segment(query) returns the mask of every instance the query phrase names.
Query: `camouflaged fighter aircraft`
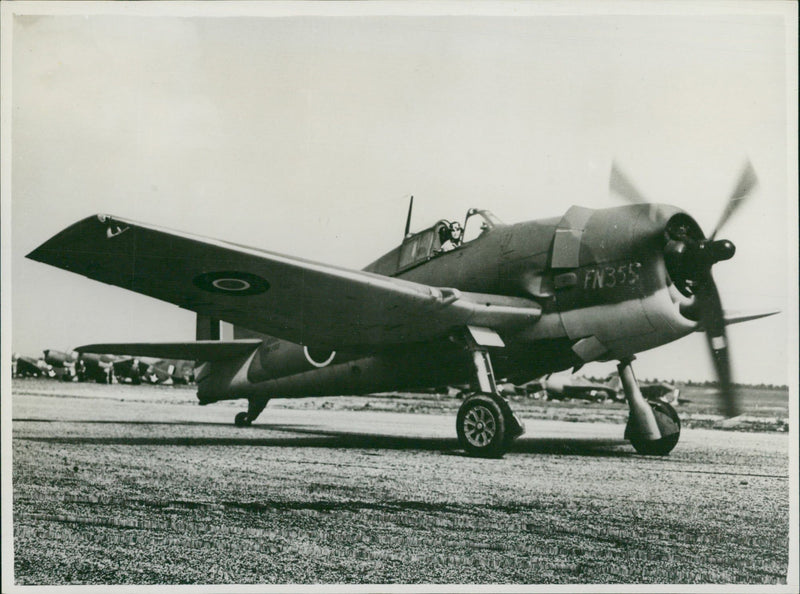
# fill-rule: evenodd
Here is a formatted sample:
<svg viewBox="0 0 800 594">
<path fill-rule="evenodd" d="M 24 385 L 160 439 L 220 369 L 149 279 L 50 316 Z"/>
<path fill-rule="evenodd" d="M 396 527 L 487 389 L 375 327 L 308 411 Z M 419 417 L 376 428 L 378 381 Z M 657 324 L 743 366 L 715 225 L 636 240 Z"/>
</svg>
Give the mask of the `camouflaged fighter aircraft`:
<svg viewBox="0 0 800 594">
<path fill-rule="evenodd" d="M 42 359 L 35 359 L 31 357 L 12 355 L 12 377 L 36 377 L 49 377 L 51 378 L 56 377 L 56 372 L 51 365 Z"/>
<path fill-rule="evenodd" d="M 669 404 L 644 400 L 630 365 L 636 353 L 674 341 L 702 328 L 706 334 L 718 377 L 725 412 L 733 417 L 738 411 L 731 375 L 725 325 L 776 313 L 760 312 L 725 317 L 711 272 L 713 264 L 734 256 L 734 244 L 715 235 L 757 183 L 748 163 L 715 230 L 708 239 L 692 216 L 673 206 L 649 204 L 616 168 L 612 169 L 611 188 L 634 204 L 595 210 L 573 205 L 563 216 L 507 225 L 485 210 L 469 209 L 463 225 L 444 220 L 418 233 L 410 234 L 411 201 L 403 243 L 360 271 L 343 268 L 102 215 L 88 217 L 67 228 L 30 253 L 27 257 L 180 306 L 197 313 L 196 342 L 101 344 L 82 347 L 78 351 L 194 360 L 199 363 L 196 376 L 200 404 L 246 397 L 249 409 L 236 415 L 237 426 L 252 424 L 270 399 L 368 393 L 473 382 L 476 392 L 465 400 L 457 414 L 456 429 L 461 446 L 472 456 L 500 457 L 524 428 L 496 387 L 495 375 L 517 383 L 593 361 L 616 360 L 631 414 L 624 434 L 639 453 L 665 455 L 676 445 L 680 432 L 680 419 Z M 220 340 L 220 319 L 235 326 L 233 340 Z"/>
<path fill-rule="evenodd" d="M 621 389 L 621 382 L 617 374 L 606 381 L 591 381 L 581 376 L 561 373 L 547 376 L 541 379 L 541 385 L 548 400 L 580 399 L 595 402 L 603 402 L 607 400 L 617 400 Z M 644 394 L 644 387 L 639 381 L 639 389 Z"/>
<path fill-rule="evenodd" d="M 135 384 L 141 383 L 142 378 L 146 378 L 150 365 L 131 357 L 120 357 L 112 354 L 85 352 L 81 353 L 76 351 L 64 352 L 52 349 L 44 350 L 45 361 L 60 373 L 60 379 L 67 381 L 75 381 L 84 382 L 89 380 L 108 384 L 116 382 L 129 381 Z"/>
<path fill-rule="evenodd" d="M 612 373 L 607 379 L 599 381 L 591 381 L 581 376 L 572 375 L 565 372 L 546 376 L 540 380 L 543 392 L 548 399 L 553 400 L 576 399 L 598 402 L 609 400 L 625 401 L 625 395 L 620 378 L 618 373 Z M 647 401 L 663 400 L 671 404 L 677 404 L 680 390 L 676 385 L 665 382 L 646 382 L 638 381 L 640 391 Z"/>
</svg>

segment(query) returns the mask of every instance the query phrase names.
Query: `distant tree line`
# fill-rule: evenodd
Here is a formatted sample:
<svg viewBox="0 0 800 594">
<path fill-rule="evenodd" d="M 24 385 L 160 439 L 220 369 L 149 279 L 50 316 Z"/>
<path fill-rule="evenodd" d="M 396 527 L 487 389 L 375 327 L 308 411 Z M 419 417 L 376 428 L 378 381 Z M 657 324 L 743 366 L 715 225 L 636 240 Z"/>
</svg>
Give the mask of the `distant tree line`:
<svg viewBox="0 0 800 594">
<path fill-rule="evenodd" d="M 718 382 L 714 380 L 697 381 L 691 380 L 664 380 L 655 378 L 651 379 L 639 379 L 640 383 L 650 384 L 664 383 L 669 384 L 678 384 L 689 387 L 714 388 L 718 387 Z M 763 390 L 788 390 L 788 386 L 784 384 L 758 383 L 756 384 L 736 383 L 737 386 L 750 389 Z M 588 380 L 597 383 L 608 381 L 608 376 L 603 377 L 587 377 Z"/>
<path fill-rule="evenodd" d="M 788 390 L 788 386 L 784 384 L 777 384 L 759 383 L 755 384 L 739 383 L 734 384 L 744 388 L 752 389 L 773 390 Z M 715 387 L 719 384 L 715 380 L 699 381 L 686 380 L 686 381 L 679 382 L 687 386 L 698 387 Z"/>
</svg>

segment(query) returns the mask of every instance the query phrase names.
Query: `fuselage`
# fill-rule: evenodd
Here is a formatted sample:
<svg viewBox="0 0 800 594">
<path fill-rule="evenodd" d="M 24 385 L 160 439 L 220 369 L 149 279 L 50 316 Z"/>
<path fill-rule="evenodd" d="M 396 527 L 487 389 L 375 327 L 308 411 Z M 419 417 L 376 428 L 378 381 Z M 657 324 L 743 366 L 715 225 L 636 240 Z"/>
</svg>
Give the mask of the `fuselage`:
<svg viewBox="0 0 800 594">
<path fill-rule="evenodd" d="M 690 317 L 692 298 L 679 292 L 671 280 L 663 255 L 666 225 L 679 222 L 702 234 L 693 219 L 675 207 L 655 205 L 631 205 L 599 210 L 571 207 L 564 216 L 509 225 L 501 224 L 487 214 L 484 233 L 472 240 L 443 246 L 438 231 L 446 221 L 406 238 L 401 245 L 366 267 L 365 271 L 442 288 L 454 288 L 467 293 L 505 296 L 527 300 L 542 311 L 540 318 L 534 322 L 500 332 L 506 347 L 490 349 L 496 377 L 518 383 L 595 360 L 618 360 L 672 341 L 696 330 L 697 322 Z M 397 344 L 367 351 L 315 349 L 313 345 L 300 345 L 236 328 L 235 337 L 261 337 L 264 342 L 247 360 L 206 363 L 197 371 L 198 396 L 203 403 L 228 398 L 263 396 L 268 398 L 367 393 L 464 383 L 472 380 L 473 370 L 469 354 L 451 333 L 425 342 Z"/>
</svg>

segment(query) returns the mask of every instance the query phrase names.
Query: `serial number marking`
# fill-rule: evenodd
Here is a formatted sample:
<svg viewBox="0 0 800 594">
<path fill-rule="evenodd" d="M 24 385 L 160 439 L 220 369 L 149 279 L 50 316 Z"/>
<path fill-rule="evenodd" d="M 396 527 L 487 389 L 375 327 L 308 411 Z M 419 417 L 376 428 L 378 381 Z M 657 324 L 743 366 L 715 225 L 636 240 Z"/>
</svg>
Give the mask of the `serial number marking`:
<svg viewBox="0 0 800 594">
<path fill-rule="evenodd" d="M 590 267 L 585 270 L 583 288 L 589 290 L 595 290 L 605 288 L 611 288 L 619 286 L 636 286 L 640 278 L 639 272 L 642 267 L 642 263 L 637 261 L 614 266 L 611 265 Z"/>
</svg>

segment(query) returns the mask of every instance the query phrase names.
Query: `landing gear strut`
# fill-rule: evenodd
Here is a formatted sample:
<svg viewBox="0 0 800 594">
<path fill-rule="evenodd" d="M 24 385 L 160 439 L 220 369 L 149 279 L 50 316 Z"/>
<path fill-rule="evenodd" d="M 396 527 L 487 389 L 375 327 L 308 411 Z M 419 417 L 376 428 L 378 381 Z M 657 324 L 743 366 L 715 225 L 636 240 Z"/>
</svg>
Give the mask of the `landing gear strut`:
<svg viewBox="0 0 800 594">
<path fill-rule="evenodd" d="M 667 455 L 675 446 L 679 440 L 681 427 L 679 418 L 673 407 L 664 401 L 646 401 L 640 392 L 631 364 L 633 359 L 626 359 L 621 361 L 618 367 L 619 374 L 630 410 L 629 418 L 625 431 L 624 438 L 629 440 L 638 453 L 646 455 Z"/>
<path fill-rule="evenodd" d="M 243 427 L 251 425 L 264 409 L 266 406 L 269 400 L 268 398 L 248 398 L 248 408 L 247 412 L 240 412 L 235 416 L 234 423 L 237 427 Z"/>
<path fill-rule="evenodd" d="M 456 421 L 456 429 L 460 445 L 470 455 L 478 457 L 501 458 L 515 439 L 524 433 L 524 426 L 511 409 L 507 401 L 499 393 L 496 384 L 489 354 L 485 348 L 481 348 L 468 333 L 467 340 L 468 346 L 472 354 L 479 392 L 466 398 L 459 409 Z"/>
</svg>

